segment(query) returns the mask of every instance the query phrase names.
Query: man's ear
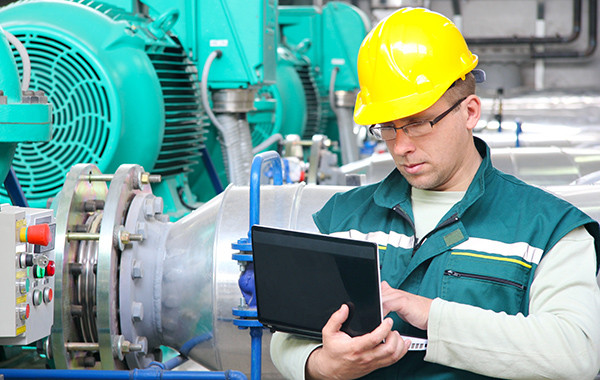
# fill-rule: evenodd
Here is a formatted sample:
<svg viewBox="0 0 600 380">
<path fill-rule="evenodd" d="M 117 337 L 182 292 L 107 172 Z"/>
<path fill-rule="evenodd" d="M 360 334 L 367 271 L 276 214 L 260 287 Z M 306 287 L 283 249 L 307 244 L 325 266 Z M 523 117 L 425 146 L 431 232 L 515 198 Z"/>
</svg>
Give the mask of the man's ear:
<svg viewBox="0 0 600 380">
<path fill-rule="evenodd" d="M 466 125 L 468 129 L 472 131 L 476 127 L 479 120 L 481 116 L 481 102 L 479 97 L 475 95 L 470 95 L 465 101 L 465 107 L 467 111 L 467 116 Z"/>
</svg>

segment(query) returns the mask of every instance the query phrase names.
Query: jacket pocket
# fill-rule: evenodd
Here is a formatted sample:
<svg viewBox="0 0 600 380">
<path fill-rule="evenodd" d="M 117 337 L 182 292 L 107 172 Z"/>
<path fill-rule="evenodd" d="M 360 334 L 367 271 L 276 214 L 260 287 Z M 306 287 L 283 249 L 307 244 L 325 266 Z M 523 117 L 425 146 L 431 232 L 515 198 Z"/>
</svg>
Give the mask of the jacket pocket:
<svg viewBox="0 0 600 380">
<path fill-rule="evenodd" d="M 528 280 L 532 265 L 521 260 L 485 254 L 463 252 L 451 252 L 446 268 L 443 273 L 441 297 L 446 300 L 467 304 L 498 312 L 503 311 L 512 315 L 525 311 L 524 298 L 527 292 Z"/>
</svg>

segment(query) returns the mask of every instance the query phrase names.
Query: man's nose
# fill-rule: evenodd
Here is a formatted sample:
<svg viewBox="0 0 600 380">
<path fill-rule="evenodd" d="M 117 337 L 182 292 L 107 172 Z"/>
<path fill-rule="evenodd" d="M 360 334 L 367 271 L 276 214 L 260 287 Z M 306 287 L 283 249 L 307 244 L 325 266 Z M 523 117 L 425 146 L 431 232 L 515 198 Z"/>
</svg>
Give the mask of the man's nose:
<svg viewBox="0 0 600 380">
<path fill-rule="evenodd" d="M 400 129 L 396 131 L 396 135 L 395 139 L 390 141 L 391 143 L 391 147 L 392 153 L 396 155 L 403 156 L 412 152 L 415 150 L 415 146 L 412 140 L 403 130 Z"/>
</svg>

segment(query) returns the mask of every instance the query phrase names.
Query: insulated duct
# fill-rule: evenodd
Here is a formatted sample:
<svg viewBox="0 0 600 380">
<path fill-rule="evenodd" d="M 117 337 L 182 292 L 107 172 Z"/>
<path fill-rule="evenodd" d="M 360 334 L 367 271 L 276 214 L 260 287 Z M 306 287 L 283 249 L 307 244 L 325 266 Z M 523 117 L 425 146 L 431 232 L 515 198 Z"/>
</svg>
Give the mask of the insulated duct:
<svg viewBox="0 0 600 380">
<path fill-rule="evenodd" d="M 249 374 L 250 362 L 250 335 L 233 325 L 232 308 L 240 306 L 241 293 L 237 283 L 240 273 L 237 261 L 232 259 L 232 244 L 249 233 L 249 187 L 231 185 L 222 193 L 175 223 L 169 221 L 162 212 L 162 199 L 153 195 L 147 180 L 151 178 L 138 165 L 122 165 L 114 175 L 104 175 L 93 165 L 80 164 L 73 167 L 53 206 L 57 215 L 56 272 L 56 298 L 61 300 L 56 307 L 50 354 L 58 368 L 77 368 L 84 363 L 103 369 L 144 368 L 152 361 L 160 359 L 159 345 L 165 345 L 187 353 L 187 357 L 210 369 L 237 369 Z M 277 186 L 261 186 L 260 224 L 310 231 L 316 231 L 311 216 L 334 193 L 345 188 L 296 184 Z M 268 333 L 263 342 L 263 378 L 278 378 L 278 374 L 270 362 L 268 346 L 270 340 Z M 88 303 L 74 296 L 85 282 Z M 85 211 L 84 204 L 99 206 Z M 85 333 L 85 329 L 98 332 L 96 336 Z M 86 324 L 81 324 L 83 315 L 89 315 Z"/>
</svg>

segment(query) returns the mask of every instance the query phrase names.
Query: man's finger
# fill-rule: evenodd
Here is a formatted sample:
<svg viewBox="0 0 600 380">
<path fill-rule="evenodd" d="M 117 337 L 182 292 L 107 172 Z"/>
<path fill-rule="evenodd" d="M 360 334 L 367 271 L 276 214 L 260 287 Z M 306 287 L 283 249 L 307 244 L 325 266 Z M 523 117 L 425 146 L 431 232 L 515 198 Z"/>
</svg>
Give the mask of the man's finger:
<svg viewBox="0 0 600 380">
<path fill-rule="evenodd" d="M 393 324 L 393 320 L 390 318 L 386 318 L 377 328 L 370 333 L 357 337 L 356 336 L 357 341 L 361 341 L 367 347 L 375 347 L 384 341 L 389 334 L 392 328 Z"/>
<path fill-rule="evenodd" d="M 332 314 L 328 321 L 322 330 L 323 335 L 333 334 L 334 333 L 339 332 L 341 328 L 343 323 L 345 322 L 348 317 L 349 310 L 347 305 L 343 304 L 336 312 Z"/>
</svg>

